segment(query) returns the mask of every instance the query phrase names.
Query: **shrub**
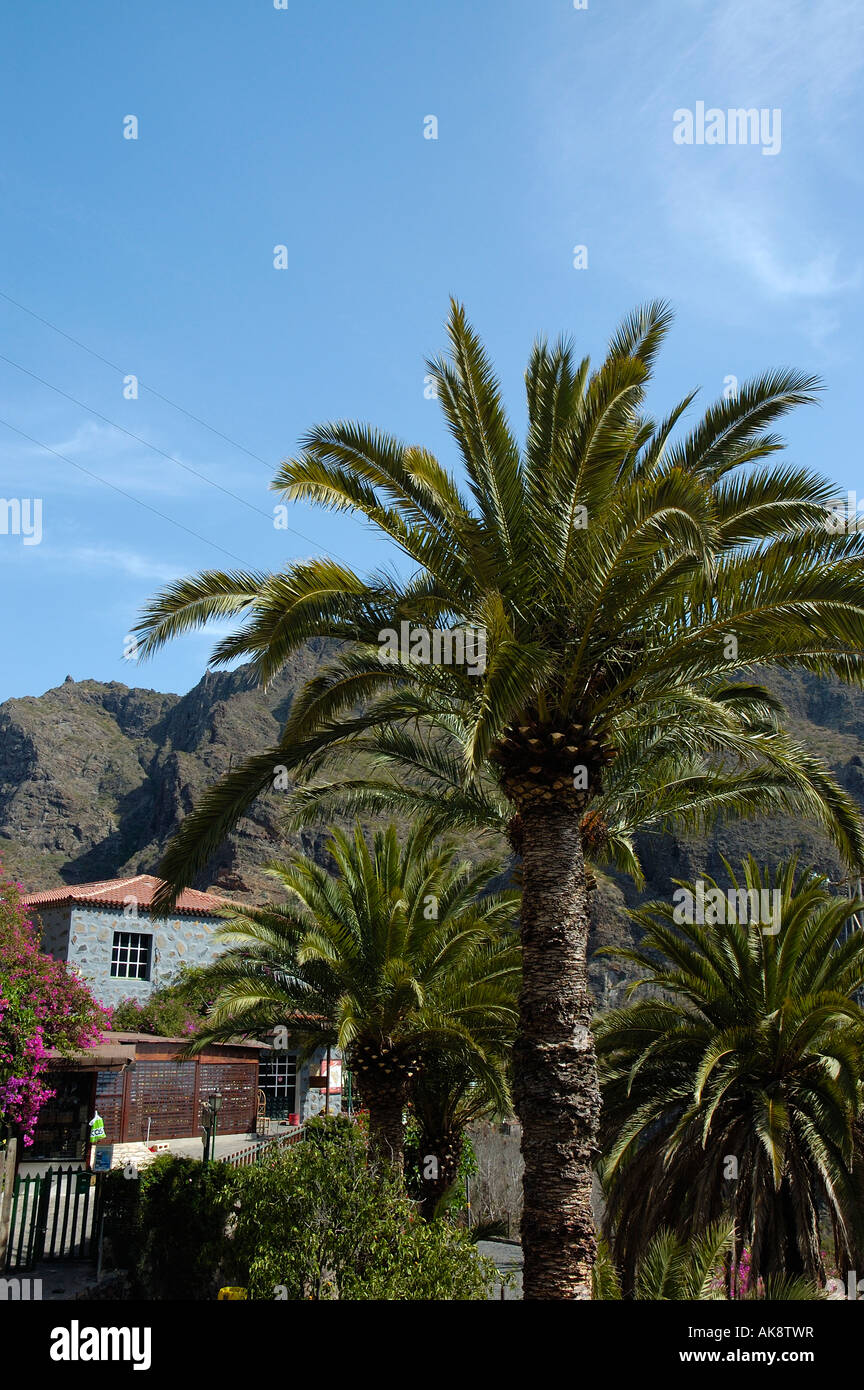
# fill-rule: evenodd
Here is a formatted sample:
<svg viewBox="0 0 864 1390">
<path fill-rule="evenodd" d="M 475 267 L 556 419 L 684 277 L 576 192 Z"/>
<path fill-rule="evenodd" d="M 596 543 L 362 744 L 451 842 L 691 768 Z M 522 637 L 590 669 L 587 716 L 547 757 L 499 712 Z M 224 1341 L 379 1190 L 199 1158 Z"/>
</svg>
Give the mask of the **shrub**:
<svg viewBox="0 0 864 1390">
<path fill-rule="evenodd" d="M 123 999 L 114 1007 L 111 1026 L 114 1030 L 146 1033 L 164 1037 L 180 1037 L 191 1036 L 201 1024 L 205 1010 L 205 1003 L 195 996 L 191 972 L 183 969 L 176 979 L 156 990 L 142 1003 L 133 998 Z"/>
<path fill-rule="evenodd" d="M 116 1169 L 102 1176 L 102 1206 L 104 1243 L 103 1250 L 103 1262 L 107 1268 L 115 1268 L 133 1272 L 137 1264 L 141 1235 L 140 1212 L 140 1182 L 126 1180 L 122 1169 Z"/>
<path fill-rule="evenodd" d="M 305 1143 L 269 1154 L 261 1165 L 240 1173 L 240 1204 L 234 1229 L 234 1254 L 239 1266 L 247 1269 L 250 1294 L 255 1299 L 442 1300 L 484 1299 L 498 1275 L 490 1261 L 479 1258 L 467 1234 L 442 1221 L 424 1222 L 392 1171 L 369 1162 L 364 1136 L 343 1116 L 309 1122 Z"/>
<path fill-rule="evenodd" d="M 246 1285 L 253 1299 L 446 1300 L 484 1299 L 498 1275 L 492 1263 L 479 1257 L 468 1235 L 443 1221 L 424 1222 L 392 1170 L 369 1162 L 365 1133 L 345 1117 L 310 1120 L 303 1144 L 268 1152 L 258 1166 L 237 1170 L 219 1162 L 203 1168 L 197 1160 L 164 1155 L 130 1181 L 119 1170 L 107 1176 L 105 1233 L 110 1239 L 115 1265 L 129 1269 L 134 1297 L 164 1300 L 211 1300 L 222 1284 Z"/>
<path fill-rule="evenodd" d="M 238 1282 L 228 1230 L 237 1196 L 237 1172 L 222 1162 L 205 1165 L 195 1159 L 164 1155 L 140 1172 L 138 1179 L 127 1180 L 120 1169 L 108 1175 L 105 1199 L 105 1232 L 110 1240 L 116 1266 L 129 1269 L 135 1296 L 157 1300 L 205 1300 L 214 1298 L 221 1284 Z"/>
<path fill-rule="evenodd" d="M 719 1221 L 709 1224 L 697 1237 L 681 1238 L 670 1228 L 661 1228 L 646 1244 L 637 1261 L 632 1297 L 638 1300 L 661 1301 L 718 1301 L 726 1299 L 726 1266 L 734 1249 L 735 1225 Z M 826 1295 L 817 1284 L 803 1276 L 780 1275 L 768 1278 L 748 1287 L 748 1281 L 739 1283 L 734 1297 L 751 1301 L 806 1301 L 823 1299 Z M 592 1273 L 593 1295 L 594 1300 L 621 1300 L 622 1282 L 605 1241 L 601 1241 Z"/>
</svg>

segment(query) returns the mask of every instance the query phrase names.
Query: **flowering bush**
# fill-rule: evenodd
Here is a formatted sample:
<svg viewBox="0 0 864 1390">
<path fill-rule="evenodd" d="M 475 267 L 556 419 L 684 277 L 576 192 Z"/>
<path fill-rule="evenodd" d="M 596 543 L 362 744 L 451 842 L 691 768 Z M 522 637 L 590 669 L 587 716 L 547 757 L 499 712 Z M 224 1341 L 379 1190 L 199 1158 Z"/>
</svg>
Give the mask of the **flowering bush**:
<svg viewBox="0 0 864 1390">
<path fill-rule="evenodd" d="M 736 1298 L 745 1298 L 751 1289 L 752 1282 L 751 1255 L 749 1249 L 745 1247 L 741 1253 L 735 1273 L 735 1287 L 732 1296 Z"/>
<path fill-rule="evenodd" d="M 40 937 L 20 899 L 21 886 L 0 876 L 0 1128 L 10 1125 L 21 1129 L 24 1145 L 31 1145 L 40 1108 L 55 1092 L 45 1083 L 50 1048 L 66 1054 L 102 1041 L 102 1031 L 108 1024 L 108 1014 L 94 999 L 88 987 L 62 962 L 56 961 L 40 950 Z"/>
</svg>

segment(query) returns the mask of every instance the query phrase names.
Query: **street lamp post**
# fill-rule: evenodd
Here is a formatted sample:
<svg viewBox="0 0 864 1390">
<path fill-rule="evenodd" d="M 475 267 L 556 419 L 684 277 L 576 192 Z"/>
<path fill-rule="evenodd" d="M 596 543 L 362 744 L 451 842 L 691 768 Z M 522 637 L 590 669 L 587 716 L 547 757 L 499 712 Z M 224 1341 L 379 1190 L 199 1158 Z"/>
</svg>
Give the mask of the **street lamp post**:
<svg viewBox="0 0 864 1390">
<path fill-rule="evenodd" d="M 217 1126 L 217 1117 L 222 1105 L 222 1094 L 218 1091 L 210 1096 L 206 1102 L 202 1102 L 203 1120 L 202 1126 L 203 1132 L 203 1165 L 205 1168 L 209 1160 L 215 1160 L 215 1142 Z"/>
<path fill-rule="evenodd" d="M 222 1095 L 218 1090 L 210 1097 L 209 1102 L 211 1113 L 211 1159 L 215 1161 L 215 1146 L 217 1126 L 217 1117 L 222 1105 Z"/>
</svg>

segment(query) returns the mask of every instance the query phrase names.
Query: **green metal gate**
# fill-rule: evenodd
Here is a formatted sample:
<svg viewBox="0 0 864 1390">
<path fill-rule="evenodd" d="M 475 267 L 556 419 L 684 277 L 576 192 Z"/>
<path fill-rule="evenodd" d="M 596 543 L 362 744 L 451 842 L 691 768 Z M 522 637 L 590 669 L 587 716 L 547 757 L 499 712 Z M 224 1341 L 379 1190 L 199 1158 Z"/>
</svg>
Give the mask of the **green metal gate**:
<svg viewBox="0 0 864 1390">
<path fill-rule="evenodd" d="M 18 1175 L 13 1192 L 10 1232 L 6 1263 L 6 1270 L 26 1271 L 42 1260 L 78 1260 L 95 1259 L 101 1199 L 101 1175 L 71 1167 L 50 1169 L 43 1174 Z"/>
</svg>

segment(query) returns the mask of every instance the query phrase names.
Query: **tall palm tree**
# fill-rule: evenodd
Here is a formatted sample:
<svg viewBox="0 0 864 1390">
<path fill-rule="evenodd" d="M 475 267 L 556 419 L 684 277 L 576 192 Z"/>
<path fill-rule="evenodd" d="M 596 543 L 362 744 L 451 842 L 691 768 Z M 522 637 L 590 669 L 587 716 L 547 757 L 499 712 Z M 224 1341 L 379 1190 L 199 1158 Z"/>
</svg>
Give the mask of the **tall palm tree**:
<svg viewBox="0 0 864 1390">
<path fill-rule="evenodd" d="M 596 1026 L 603 1095 L 603 1176 L 616 1261 L 630 1277 L 648 1240 L 663 1226 L 688 1239 L 716 1220 L 731 1219 L 751 1255 L 752 1276 L 800 1275 L 823 1279 L 819 1222 L 822 1211 L 832 1216 L 840 1263 L 862 1251 L 861 1177 L 856 1172 L 856 1127 L 864 1068 L 864 1013 L 853 997 L 864 983 L 864 932 L 846 930 L 859 904 L 834 896 L 822 875 L 798 871 L 795 859 L 764 875 L 750 858 L 720 900 L 714 880 L 706 879 L 704 922 L 688 920 L 680 904 L 655 902 L 633 915 L 645 931 L 638 948 L 614 953 L 641 966 L 640 981 L 656 995 L 602 1016 Z M 776 894 L 769 924 L 750 925 L 750 914 L 764 890 Z"/>
<path fill-rule="evenodd" d="M 210 789 L 172 842 L 161 869 L 172 894 L 202 871 L 230 828 L 283 767 L 300 780 L 352 773 L 351 754 L 368 760 L 357 772 L 371 799 L 405 796 L 405 774 L 417 774 L 420 798 L 453 824 L 475 825 L 503 806 L 523 877 L 523 979 L 513 1095 L 523 1125 L 525 1290 L 528 1297 L 589 1299 L 595 1242 L 590 1197 L 599 1107 L 586 958 L 588 919 L 586 838 L 632 861 L 631 829 L 675 820 L 695 828 L 717 813 L 764 814 L 795 808 L 826 825 L 850 863 L 862 860 L 862 829 L 855 807 L 822 766 L 783 731 L 777 701 L 754 680 L 759 667 L 795 665 L 860 681 L 864 643 L 864 535 L 826 526 L 833 485 L 810 470 L 777 463 L 774 423 L 793 406 L 814 400 L 816 382 L 794 371 L 775 371 L 747 383 L 683 430 L 693 392 L 657 421 L 644 408 L 652 366 L 671 319 L 666 305 L 652 304 L 625 320 L 596 370 L 566 342 L 536 342 L 526 371 L 528 434 L 521 448 L 505 416 L 494 371 L 461 306 L 453 303 L 448 326 L 451 353 L 428 364 L 460 460 L 464 485 L 428 452 L 369 426 L 341 421 L 313 429 L 273 482 L 285 497 L 362 515 L 409 563 L 405 577 L 382 571 L 365 578 L 333 559 L 300 560 L 278 574 L 207 572 L 171 585 L 154 600 L 139 625 L 142 654 L 209 620 L 244 620 L 213 652 L 214 664 L 245 657 L 265 685 L 308 638 L 334 638 L 332 657 L 297 695 L 277 746 L 256 754 Z M 434 632 L 474 659 L 435 662 Z M 410 648 L 393 651 L 392 632 L 404 623 Z"/>
<path fill-rule="evenodd" d="M 496 1037 L 515 1028 L 519 951 L 515 929 L 516 891 L 487 892 L 490 880 L 501 875 L 501 864 L 456 862 L 451 845 L 435 845 L 418 829 L 403 837 L 394 825 L 376 834 L 371 849 L 359 828 L 352 837 L 334 829 L 327 846 L 332 872 L 301 856 L 269 867 L 272 875 L 289 892 L 287 903 L 246 912 L 219 929 L 230 949 L 195 976 L 195 989 L 206 986 L 215 997 L 204 1028 L 196 1036 L 194 1047 L 239 1033 L 286 1025 L 310 1047 L 335 1046 L 343 1051 L 369 1113 L 370 1143 L 376 1153 L 401 1169 L 403 1157 L 403 1117 L 412 1077 L 420 1083 L 428 1053 L 445 1056 L 501 1090 Z"/>
</svg>

